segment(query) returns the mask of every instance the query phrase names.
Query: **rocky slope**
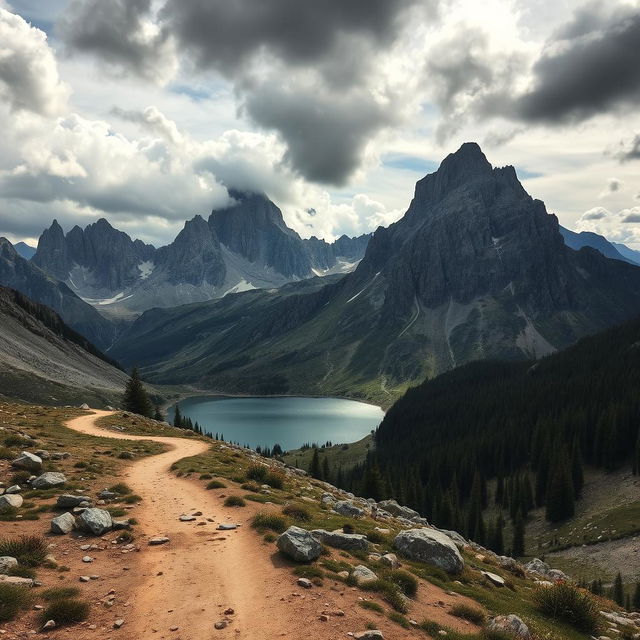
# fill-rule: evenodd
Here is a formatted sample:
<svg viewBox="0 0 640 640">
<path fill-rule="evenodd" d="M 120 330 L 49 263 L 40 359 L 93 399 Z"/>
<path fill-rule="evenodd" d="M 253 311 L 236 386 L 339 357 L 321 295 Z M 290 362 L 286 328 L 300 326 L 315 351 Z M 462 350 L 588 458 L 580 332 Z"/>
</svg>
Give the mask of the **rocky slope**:
<svg viewBox="0 0 640 640">
<path fill-rule="evenodd" d="M 33 302 L 17 291 L 0 286 L 0 390 L 11 397 L 48 404 L 61 404 L 75 401 L 80 396 L 97 404 L 111 404 L 122 392 L 127 376 L 83 337 L 65 325 L 59 316 L 46 306 Z"/>
<path fill-rule="evenodd" d="M 156 249 L 115 229 L 103 219 L 82 229 L 76 226 L 65 235 L 57 220 L 41 235 L 33 263 L 67 285 L 104 315 L 131 318 L 152 307 L 166 307 L 218 298 L 230 293 L 249 289 L 278 287 L 290 281 L 336 272 L 346 272 L 353 269 L 364 253 L 369 237 L 350 238 L 343 236 L 331 244 L 316 238 L 305 240 L 287 226 L 278 207 L 263 194 L 249 194 L 231 190 L 232 204 L 226 208 L 214 210 L 207 221 L 198 215 L 187 222 L 172 244 Z"/>
<path fill-rule="evenodd" d="M 576 252 L 565 245 L 555 216 L 547 214 L 543 203 L 530 197 L 519 183 L 513 167 L 493 168 L 477 145 L 470 143 L 445 159 L 438 170 L 418 182 L 410 208 L 399 222 L 376 231 L 358 268 L 340 281 L 323 286 L 243 297 L 237 300 L 193 306 L 166 313 L 152 310 L 144 314 L 113 349 L 126 362 L 135 357 L 156 379 L 198 382 L 212 389 L 252 391 L 276 387 L 280 393 L 330 393 L 371 398 L 388 405 L 408 385 L 471 360 L 491 358 L 510 359 L 538 358 L 570 344 L 580 337 L 628 319 L 640 312 L 640 269 L 622 261 L 611 260 L 589 247 Z M 161 332 L 161 344 L 154 336 Z"/>
<path fill-rule="evenodd" d="M 91 342 L 100 348 L 105 349 L 112 345 L 116 332 L 115 326 L 99 314 L 95 309 L 80 298 L 65 284 L 47 274 L 30 261 L 26 260 L 19 255 L 9 241 L 0 237 L 0 285 L 16 289 L 35 301 L 51 308 L 63 318 L 66 324 L 80 333 Z"/>
</svg>

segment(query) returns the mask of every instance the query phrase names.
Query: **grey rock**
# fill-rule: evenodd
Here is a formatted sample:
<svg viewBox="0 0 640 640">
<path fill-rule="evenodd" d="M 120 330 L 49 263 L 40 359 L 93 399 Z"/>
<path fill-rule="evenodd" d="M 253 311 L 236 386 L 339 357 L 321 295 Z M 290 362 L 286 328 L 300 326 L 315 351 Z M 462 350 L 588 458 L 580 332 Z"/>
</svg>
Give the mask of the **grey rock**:
<svg viewBox="0 0 640 640">
<path fill-rule="evenodd" d="M 10 494 L 15 494 L 20 493 L 21 489 L 22 490 L 20 486 L 18 485 L 13 485 L 6 489 L 7 490 L 3 493 Z"/>
<path fill-rule="evenodd" d="M 396 569 L 400 567 L 400 562 L 395 554 L 389 553 L 380 557 L 379 563 L 391 569 Z"/>
<path fill-rule="evenodd" d="M 45 472 L 36 478 L 32 483 L 33 489 L 48 489 L 64 485 L 67 480 L 63 473 L 56 472 Z"/>
<path fill-rule="evenodd" d="M 113 520 L 112 528 L 114 531 L 121 530 L 126 530 L 131 529 L 131 526 L 128 520 Z"/>
<path fill-rule="evenodd" d="M 237 529 L 237 525 L 235 524 L 228 524 L 222 523 L 218 525 L 217 529 L 220 530 L 233 530 Z"/>
<path fill-rule="evenodd" d="M 23 499 L 21 495 L 17 494 L 5 494 L 0 497 L 0 509 L 7 507 L 12 507 L 17 508 L 21 507 L 23 503 Z"/>
<path fill-rule="evenodd" d="M 78 516 L 77 523 L 79 528 L 98 536 L 102 535 L 111 530 L 113 523 L 111 516 L 108 511 L 97 508 L 87 508 Z"/>
<path fill-rule="evenodd" d="M 469 545 L 469 543 L 462 535 L 455 531 L 449 530 L 437 529 L 446 535 L 453 540 L 453 541 L 460 550 Z"/>
<path fill-rule="evenodd" d="M 36 453 L 35 454 L 43 460 L 48 460 L 51 456 L 49 452 L 45 450 L 38 450 L 34 452 Z"/>
<path fill-rule="evenodd" d="M 33 579 L 13 576 L 0 575 L 0 582 L 6 584 L 24 587 L 32 587 L 35 585 L 35 581 Z"/>
<path fill-rule="evenodd" d="M 321 545 L 315 537 L 308 531 L 299 527 L 291 526 L 283 533 L 279 537 L 276 544 L 277 548 L 285 555 L 294 560 L 300 562 L 309 562 L 317 559 L 320 555 L 322 549 Z"/>
<path fill-rule="evenodd" d="M 359 507 L 358 507 L 349 501 L 338 501 L 333 506 L 333 510 L 341 515 L 355 518 L 363 516 L 365 513 L 365 511 Z"/>
<path fill-rule="evenodd" d="M 311 531 L 312 535 L 322 543 L 335 548 L 346 550 L 357 550 L 368 551 L 370 544 L 365 535 L 355 534 L 349 534 L 337 531 L 330 532 L 321 529 Z"/>
<path fill-rule="evenodd" d="M 423 562 L 452 574 L 459 574 L 464 569 L 464 561 L 458 549 L 449 536 L 433 529 L 422 528 L 403 531 L 398 534 L 394 540 L 394 547 L 402 554 L 412 560 Z"/>
<path fill-rule="evenodd" d="M 482 571 L 482 575 L 493 584 L 498 587 L 505 587 L 505 580 L 500 576 L 492 572 Z"/>
<path fill-rule="evenodd" d="M 19 457 L 12 461 L 12 466 L 18 468 L 24 469 L 33 472 L 40 472 L 42 468 L 42 460 L 40 457 L 28 452 L 23 451 Z"/>
<path fill-rule="evenodd" d="M 511 614 L 504 616 L 498 616 L 489 620 L 488 627 L 489 630 L 503 632 L 512 635 L 520 640 L 530 640 L 532 637 L 527 625 L 516 615 Z"/>
<path fill-rule="evenodd" d="M 103 500 L 112 500 L 118 497 L 118 494 L 114 492 L 104 489 L 106 490 L 103 490 L 98 493 L 98 497 Z"/>
<path fill-rule="evenodd" d="M 363 565 L 359 565 L 354 568 L 351 575 L 354 579 L 358 585 L 368 582 L 373 582 L 371 581 L 377 580 L 377 575 L 367 567 Z"/>
<path fill-rule="evenodd" d="M 414 518 L 421 518 L 420 514 L 416 511 L 408 507 L 399 505 L 396 500 L 384 500 L 378 503 L 379 508 L 380 508 L 394 516 L 406 518 L 407 520 L 411 520 Z"/>
<path fill-rule="evenodd" d="M 367 630 L 367 631 L 356 633 L 353 636 L 355 640 L 384 640 L 384 634 L 379 630 Z"/>
<path fill-rule="evenodd" d="M 156 537 L 150 538 L 148 544 L 152 546 L 157 546 L 166 544 L 170 542 L 169 538 L 165 536 L 158 536 Z"/>
<path fill-rule="evenodd" d="M 51 532 L 55 534 L 59 534 L 63 535 L 71 532 L 75 526 L 75 518 L 71 513 L 67 512 L 56 517 L 51 520 Z"/>
<path fill-rule="evenodd" d="M 83 503 L 90 504 L 91 498 L 87 496 L 67 494 L 59 495 L 56 501 L 56 506 L 60 508 L 72 508 L 83 505 Z"/>
<path fill-rule="evenodd" d="M 0 556 L 0 574 L 7 574 L 9 569 L 18 565 L 18 562 L 16 558 L 9 556 Z"/>
<path fill-rule="evenodd" d="M 306 589 L 310 589 L 313 587 L 313 583 L 309 579 L 305 578 L 298 578 L 297 583 L 300 586 Z"/>
</svg>

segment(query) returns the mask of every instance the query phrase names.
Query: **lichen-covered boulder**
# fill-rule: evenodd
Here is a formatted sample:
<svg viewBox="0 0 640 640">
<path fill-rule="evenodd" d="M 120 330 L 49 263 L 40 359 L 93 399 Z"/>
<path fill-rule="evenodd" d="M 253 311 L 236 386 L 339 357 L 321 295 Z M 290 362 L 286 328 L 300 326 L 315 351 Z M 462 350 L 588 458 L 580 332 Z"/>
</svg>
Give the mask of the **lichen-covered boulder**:
<svg viewBox="0 0 640 640">
<path fill-rule="evenodd" d="M 48 489 L 64 485 L 67 480 L 63 473 L 56 472 L 45 472 L 32 481 L 32 487 L 35 489 Z"/>
<path fill-rule="evenodd" d="M 311 562 L 319 557 L 322 549 L 320 542 L 308 531 L 299 527 L 291 526 L 283 533 L 279 537 L 276 544 L 281 553 L 298 562 Z"/>
<path fill-rule="evenodd" d="M 63 535 L 71 532 L 75 526 L 75 518 L 71 513 L 67 512 L 56 517 L 51 520 L 51 533 Z"/>
<path fill-rule="evenodd" d="M 102 535 L 112 529 L 113 524 L 111 516 L 108 511 L 97 508 L 87 508 L 78 517 L 77 524 L 80 529 L 98 536 Z"/>
<path fill-rule="evenodd" d="M 79 506 L 83 503 L 87 502 L 91 502 L 91 498 L 88 496 L 77 495 L 67 494 L 59 495 L 56 501 L 56 506 L 60 508 L 73 508 Z"/>
<path fill-rule="evenodd" d="M 350 534 L 338 531 L 329 532 L 329 531 L 318 529 L 311 532 L 314 537 L 324 544 L 336 548 L 346 550 L 356 550 L 367 551 L 370 544 L 365 535 L 357 534 Z"/>
<path fill-rule="evenodd" d="M 394 540 L 394 547 L 403 555 L 412 560 L 422 562 L 441 569 L 451 574 L 457 574 L 463 571 L 464 561 L 458 549 L 450 537 L 443 533 L 434 529 L 422 528 L 406 530 L 399 533 Z"/>
<path fill-rule="evenodd" d="M 357 518 L 363 516 L 365 513 L 365 511 L 351 502 L 346 500 L 337 502 L 333 506 L 333 510 L 341 515 L 348 517 L 352 517 Z"/>
<path fill-rule="evenodd" d="M 22 506 L 23 502 L 22 496 L 18 494 L 5 494 L 0 496 L 0 509 L 8 507 L 18 508 Z"/>
<path fill-rule="evenodd" d="M 489 631 L 495 631 L 508 634 L 520 640 L 530 640 L 532 636 L 526 624 L 516 615 L 511 614 L 504 616 L 498 616 L 489 620 L 488 627 Z"/>
<path fill-rule="evenodd" d="M 42 460 L 40 457 L 28 452 L 24 451 L 19 457 L 12 461 L 11 465 L 14 467 L 24 469 L 36 473 L 41 471 L 42 467 Z"/>
<path fill-rule="evenodd" d="M 401 517 L 411 520 L 414 518 L 421 518 L 420 514 L 416 511 L 408 507 L 400 505 L 396 500 L 384 500 L 378 503 L 379 508 L 380 508 L 394 516 Z"/>
<path fill-rule="evenodd" d="M 7 556 L 0 556 L 0 574 L 7 574 L 10 569 L 18 565 L 18 561 L 15 557 Z"/>
<path fill-rule="evenodd" d="M 377 580 L 378 576 L 371 570 L 367 567 L 363 565 L 357 565 L 351 574 L 352 577 L 358 585 Z"/>
</svg>

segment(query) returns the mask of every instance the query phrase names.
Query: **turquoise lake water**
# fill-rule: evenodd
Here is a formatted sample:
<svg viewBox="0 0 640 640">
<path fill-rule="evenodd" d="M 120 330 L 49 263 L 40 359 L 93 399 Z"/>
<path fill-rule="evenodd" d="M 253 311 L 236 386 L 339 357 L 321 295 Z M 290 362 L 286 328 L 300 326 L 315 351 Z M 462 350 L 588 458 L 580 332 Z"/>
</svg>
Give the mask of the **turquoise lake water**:
<svg viewBox="0 0 640 640">
<path fill-rule="evenodd" d="M 236 441 L 243 445 L 247 444 L 252 448 L 259 446 L 271 447 L 278 442 L 284 450 L 296 449 L 306 443 L 324 443 L 330 440 L 333 444 L 356 442 L 378 426 L 385 414 L 379 407 L 346 399 L 291 397 L 227 398 L 216 396 L 199 396 L 182 400 L 179 404 L 182 414 L 199 423 L 205 431 L 223 434 L 226 441 Z M 173 420 L 174 407 L 168 411 L 168 420 Z"/>
</svg>

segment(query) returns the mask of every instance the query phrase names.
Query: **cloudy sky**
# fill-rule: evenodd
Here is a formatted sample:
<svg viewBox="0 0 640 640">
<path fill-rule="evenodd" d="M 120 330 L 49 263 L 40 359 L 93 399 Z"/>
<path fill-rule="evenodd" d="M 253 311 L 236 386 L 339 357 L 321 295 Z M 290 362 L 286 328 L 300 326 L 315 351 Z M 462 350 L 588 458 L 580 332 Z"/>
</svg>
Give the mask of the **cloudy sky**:
<svg viewBox="0 0 640 640">
<path fill-rule="evenodd" d="M 228 203 L 227 187 L 265 191 L 282 209 L 288 223 L 305 237 L 363 233 L 399 218 L 409 204 L 415 181 L 436 168 L 442 158 L 467 140 L 479 142 L 493 165 L 514 164 L 527 190 L 571 229 L 600 231 L 610 239 L 640 246 L 640 0 L 589 2 L 575 0 L 314 0 L 0 0 L 0 235 L 33 243 L 55 216 L 66 229 L 104 217 L 133 236 L 161 245 L 171 240 L 186 219 Z"/>
</svg>

